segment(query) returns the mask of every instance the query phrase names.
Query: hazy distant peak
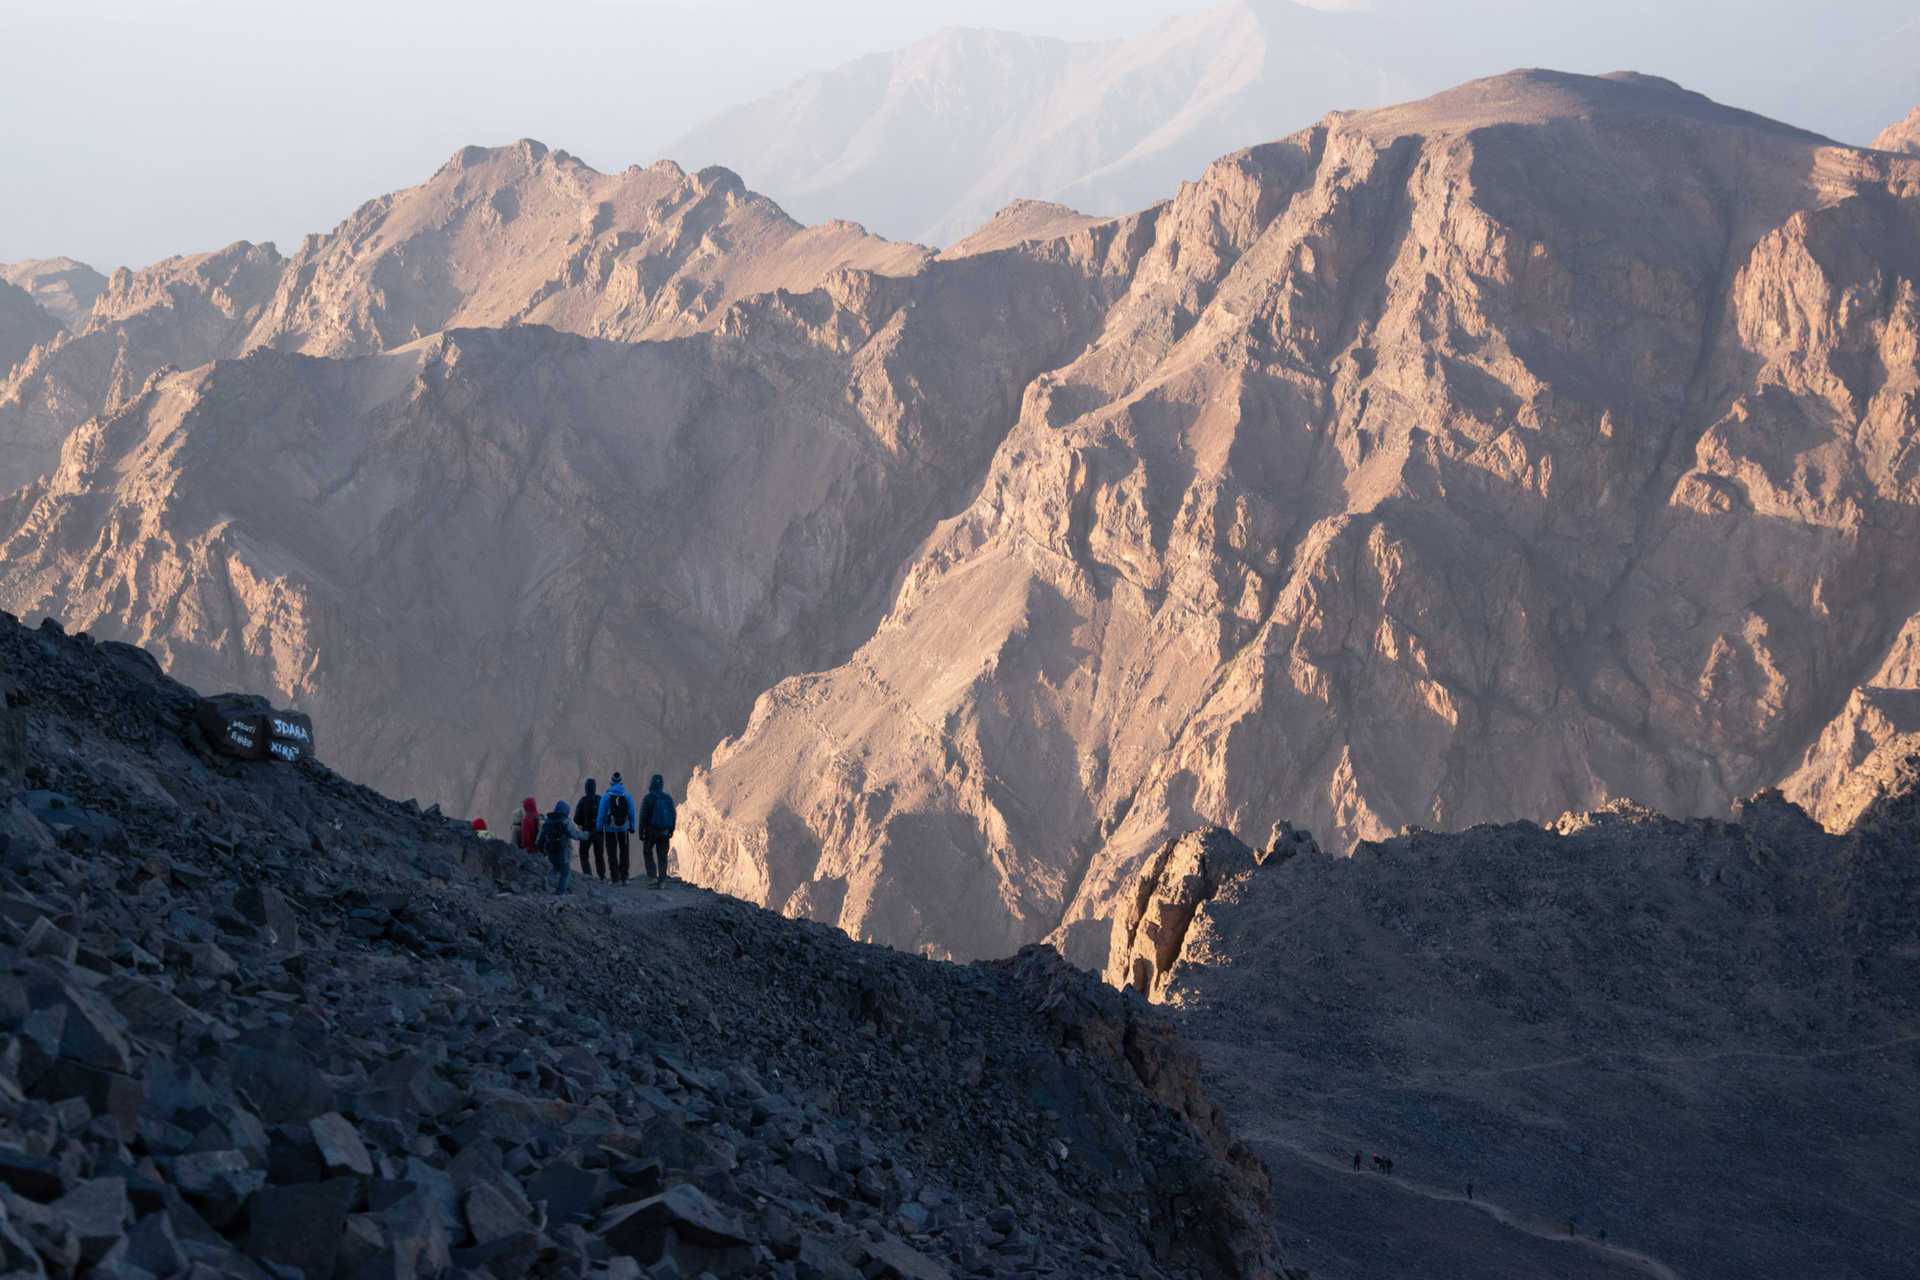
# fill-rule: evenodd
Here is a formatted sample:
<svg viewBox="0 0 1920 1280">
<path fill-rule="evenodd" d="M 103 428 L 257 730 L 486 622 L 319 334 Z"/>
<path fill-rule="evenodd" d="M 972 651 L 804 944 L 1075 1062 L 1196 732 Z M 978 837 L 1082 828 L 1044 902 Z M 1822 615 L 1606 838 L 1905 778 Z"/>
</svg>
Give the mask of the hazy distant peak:
<svg viewBox="0 0 1920 1280">
<path fill-rule="evenodd" d="M 27 291 L 34 301 L 71 333 L 84 329 L 95 301 L 106 286 L 107 278 L 88 264 L 66 257 L 33 259 L 0 266 L 0 278 Z"/>
<path fill-rule="evenodd" d="M 1920 154 L 1920 105 L 1902 120 L 1889 125 L 1876 136 L 1872 144 L 1874 149 L 1909 154 Z"/>
</svg>

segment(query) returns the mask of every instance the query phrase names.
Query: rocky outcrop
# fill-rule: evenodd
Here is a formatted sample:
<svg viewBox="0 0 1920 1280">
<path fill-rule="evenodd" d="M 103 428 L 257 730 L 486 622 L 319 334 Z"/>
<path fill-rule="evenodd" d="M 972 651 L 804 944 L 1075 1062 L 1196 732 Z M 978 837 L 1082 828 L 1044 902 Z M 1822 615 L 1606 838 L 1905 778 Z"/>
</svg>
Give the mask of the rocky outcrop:
<svg viewBox="0 0 1920 1280">
<path fill-rule="evenodd" d="M 1166 977 L 1182 951 L 1189 927 L 1199 906 L 1214 897 L 1230 878 L 1251 872 L 1259 862 L 1254 852 L 1222 828 L 1209 828 L 1183 835 L 1165 845 L 1149 859 L 1131 895 L 1122 901 L 1114 917 L 1105 980 L 1154 999 L 1164 988 Z"/>
<path fill-rule="evenodd" d="M 557 899 L 517 851 L 352 784 L 316 763 L 241 762 L 216 753 L 195 724 L 196 699 L 139 650 L 0 619 L 0 670 L 10 673 L 8 704 L 30 722 L 23 776 L 0 772 L 0 1257 L 17 1275 L 409 1275 L 1013 1276 L 1017 1274 L 1271 1278 L 1280 1274 L 1257 1161 L 1235 1144 L 1198 1081 L 1197 1064 L 1152 1012 L 1038 949 L 999 966 L 959 969 L 852 943 L 840 935 L 678 886 L 665 895 L 623 896 L 598 883 Z M 23 815 L 22 796 L 55 791 L 66 800 L 50 822 Z"/>
<path fill-rule="evenodd" d="M 1203 1056 L 1206 1083 L 1298 1208 L 1300 1254 L 1290 1260 L 1315 1274 L 1355 1257 L 1384 1268 L 1418 1250 L 1423 1274 L 1519 1274 L 1529 1230 L 1563 1241 L 1567 1275 L 1586 1263 L 1635 1268 L 1627 1249 L 1685 1276 L 1810 1270 L 1893 1276 L 1906 1264 L 1896 1203 L 1910 1183 L 1901 1101 L 1920 1083 L 1914 1036 L 1920 870 L 1910 853 L 1920 833 L 1920 756 L 1884 771 L 1881 792 L 1850 831 L 1830 834 L 1772 788 L 1735 804 L 1731 818 L 1677 822 L 1623 802 L 1540 826 L 1524 822 L 1363 842 L 1349 858 L 1307 853 L 1228 878 L 1194 912 L 1179 953 L 1153 990 Z M 1778 1150 L 1823 1176 L 1796 1185 L 1791 1219 L 1771 1210 Z M 1490 1243 L 1461 1191 L 1469 1182 L 1515 1232 Z M 1381 1153 L 1393 1161 L 1392 1184 L 1346 1165 L 1346 1152 Z M 1362 1223 L 1308 1202 L 1305 1187 L 1366 1217 Z"/>
<path fill-rule="evenodd" d="M 1889 125 L 1878 134 L 1871 144 L 1875 149 L 1906 154 L 1920 154 L 1920 107 L 1916 107 L 1905 119 Z"/>
</svg>

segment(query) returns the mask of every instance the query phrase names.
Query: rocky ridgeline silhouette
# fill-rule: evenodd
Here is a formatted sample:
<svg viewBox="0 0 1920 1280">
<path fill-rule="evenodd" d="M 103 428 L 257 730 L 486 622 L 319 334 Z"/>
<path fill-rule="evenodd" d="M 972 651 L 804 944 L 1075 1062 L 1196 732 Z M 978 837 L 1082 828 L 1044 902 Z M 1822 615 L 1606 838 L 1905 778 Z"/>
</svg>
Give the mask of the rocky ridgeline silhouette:
<svg viewBox="0 0 1920 1280">
<path fill-rule="evenodd" d="M 12 1275 L 143 1277 L 685 1276 L 944 1277 L 1016 1275 L 1278 1276 L 1261 1171 L 1199 1088 L 1196 1064 L 1150 1011 L 1040 949 L 965 969 L 896 953 L 690 888 L 621 897 L 600 886 L 556 900 L 521 853 L 343 779 L 313 760 L 235 760 L 205 735 L 199 700 L 140 649 L 20 624 L 0 617 L 0 953 L 0 1268 Z"/>
</svg>

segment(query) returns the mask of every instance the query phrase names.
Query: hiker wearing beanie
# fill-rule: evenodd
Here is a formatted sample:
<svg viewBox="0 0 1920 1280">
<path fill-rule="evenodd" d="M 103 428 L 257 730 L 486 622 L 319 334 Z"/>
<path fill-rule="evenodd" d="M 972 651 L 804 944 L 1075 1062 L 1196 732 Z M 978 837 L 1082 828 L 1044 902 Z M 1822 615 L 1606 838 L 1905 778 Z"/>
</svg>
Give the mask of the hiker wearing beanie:
<svg viewBox="0 0 1920 1280">
<path fill-rule="evenodd" d="M 676 819 L 674 801 L 664 790 L 662 775 L 656 774 L 651 777 L 648 793 L 641 800 L 638 814 L 643 852 L 643 872 L 651 879 L 653 889 L 664 889 L 668 876 L 668 854 Z"/>
<path fill-rule="evenodd" d="M 595 824 L 603 842 L 610 881 L 617 886 L 628 882 L 630 870 L 630 836 L 634 829 L 635 807 L 632 798 L 623 785 L 621 772 L 615 771 L 606 792 L 601 797 Z"/>
<path fill-rule="evenodd" d="M 571 865 L 569 842 L 589 839 L 588 834 L 575 825 L 569 818 L 569 807 L 566 801 L 556 801 L 552 812 L 542 821 L 537 839 L 539 850 L 547 856 L 555 877 L 554 894 L 566 894 Z"/>
<path fill-rule="evenodd" d="M 579 845 L 580 867 L 582 874 L 597 874 L 600 879 L 606 879 L 607 874 L 605 848 L 602 836 L 598 829 L 598 809 L 600 799 L 595 778 L 585 780 L 584 791 L 575 808 L 579 825 L 588 832 L 590 838 Z M 590 851 L 597 866 L 597 872 L 589 864 Z"/>
</svg>

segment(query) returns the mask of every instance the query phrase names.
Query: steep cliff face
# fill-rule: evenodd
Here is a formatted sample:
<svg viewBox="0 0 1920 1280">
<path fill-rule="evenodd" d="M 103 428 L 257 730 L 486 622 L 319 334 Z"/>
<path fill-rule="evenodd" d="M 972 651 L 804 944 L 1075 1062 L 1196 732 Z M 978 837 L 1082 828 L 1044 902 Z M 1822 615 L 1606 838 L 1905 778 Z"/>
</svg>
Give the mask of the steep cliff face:
<svg viewBox="0 0 1920 1280">
<path fill-rule="evenodd" d="M 922 247 L 887 243 L 846 222 L 803 228 L 722 168 L 689 175 L 670 162 L 607 176 L 537 142 L 526 140 L 504 148 L 464 148 L 424 184 L 372 200 L 328 235 L 310 236 L 290 259 L 269 246 L 244 245 L 115 274 L 83 330 L 20 368 L 0 388 L 0 492 L 50 472 L 66 434 L 91 416 L 122 410 L 160 368 L 191 369 L 261 347 L 321 356 L 363 355 L 391 349 L 451 328 L 539 324 L 586 336 L 627 341 L 686 335 L 716 325 L 735 302 L 761 293 L 813 290 L 837 270 L 909 273 L 929 255 Z"/>
<path fill-rule="evenodd" d="M 1313 131 L 1224 159 L 1158 214 L 1142 264 L 1085 354 L 1035 381 L 979 495 L 908 568 L 890 614 L 849 664 L 776 687 L 692 787 L 694 865 L 772 902 L 896 943 L 974 954 L 1050 931 L 1079 963 L 1103 965 L 1114 906 L 1146 854 L 1180 828 L 1295 812 L 1336 848 L 1416 822 L 1447 827 L 1634 797 L 1679 812 L 1719 812 L 1734 794 L 1782 778 L 1883 658 L 1915 604 L 1900 552 L 1913 538 L 1920 164 L 1839 147 L 1644 77 L 1585 78 L 1532 71 L 1476 83 L 1409 107 L 1332 117 Z"/>
<path fill-rule="evenodd" d="M 28 291 L 0 279 L 0 368 L 11 368 L 37 346 L 50 340 L 62 331 L 58 321 L 38 304 Z"/>
<path fill-rule="evenodd" d="M 525 794 L 574 796 L 582 777 L 661 770 L 678 781 L 766 687 L 788 674 L 842 661 L 885 610 L 891 578 L 940 517 L 965 502 L 1015 415 L 1024 384 L 1084 346 L 1131 259 L 1111 224 L 1066 248 L 970 255 L 902 280 L 844 267 L 806 295 L 777 291 L 731 306 L 709 333 L 656 342 L 599 341 L 532 325 L 451 332 L 373 355 L 325 359 L 268 351 L 152 379 L 131 405 L 72 431 L 55 474 L 0 503 L 0 596 L 16 609 L 148 644 L 184 679 L 273 690 L 326 723 L 330 761 L 467 812 L 501 813 Z"/>
</svg>

